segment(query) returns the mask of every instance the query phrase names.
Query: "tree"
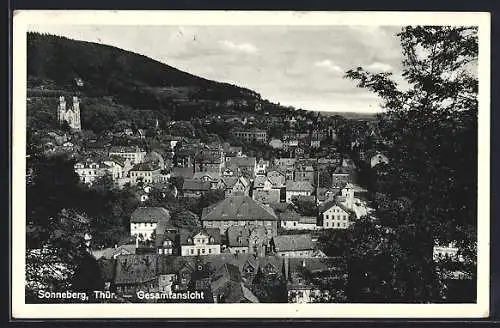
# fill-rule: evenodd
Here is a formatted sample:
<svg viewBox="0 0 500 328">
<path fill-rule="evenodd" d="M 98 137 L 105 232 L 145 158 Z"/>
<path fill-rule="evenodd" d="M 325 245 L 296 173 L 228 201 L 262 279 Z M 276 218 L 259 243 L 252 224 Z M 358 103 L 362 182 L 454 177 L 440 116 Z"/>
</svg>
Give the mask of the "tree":
<svg viewBox="0 0 500 328">
<path fill-rule="evenodd" d="M 383 177 L 389 200 L 397 202 L 402 196 L 413 210 L 410 220 L 414 226 L 414 234 L 410 237 L 415 243 L 410 250 L 402 247 L 404 260 L 399 265 L 418 269 L 396 276 L 405 297 L 416 302 L 430 302 L 438 289 L 432 257 L 433 240 L 475 240 L 477 197 L 477 99 L 478 83 L 476 71 L 478 49 L 477 28 L 469 27 L 410 26 L 402 29 L 398 35 L 401 41 L 403 56 L 403 76 L 409 87 L 400 90 L 391 73 L 372 73 L 364 71 L 361 67 L 347 71 L 346 77 L 357 81 L 359 87 L 368 89 L 378 94 L 385 112 L 379 118 L 382 137 L 388 144 L 391 162 Z M 397 228 L 401 243 L 408 231 L 403 225 Z"/>
</svg>

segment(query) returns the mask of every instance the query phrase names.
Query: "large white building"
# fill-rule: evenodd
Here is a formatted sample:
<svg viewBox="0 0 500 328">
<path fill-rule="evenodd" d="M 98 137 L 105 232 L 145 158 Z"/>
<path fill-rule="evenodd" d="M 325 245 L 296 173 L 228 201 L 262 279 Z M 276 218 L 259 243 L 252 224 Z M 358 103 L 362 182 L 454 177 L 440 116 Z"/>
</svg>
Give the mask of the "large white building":
<svg viewBox="0 0 500 328">
<path fill-rule="evenodd" d="M 138 147 L 119 146 L 117 147 L 112 147 L 109 151 L 109 156 L 119 156 L 125 159 L 129 159 L 130 160 L 132 164 L 136 164 L 144 162 L 145 157 L 146 155 L 146 151 Z"/>
<path fill-rule="evenodd" d="M 139 207 L 131 214 L 130 225 L 130 232 L 131 236 L 141 239 L 146 240 L 150 240 L 153 233 L 157 227 L 160 221 L 170 221 L 170 215 L 169 211 L 162 207 Z"/>
<path fill-rule="evenodd" d="M 220 233 L 219 229 L 215 228 L 204 228 L 196 231 L 192 233 L 186 234 L 181 234 L 180 240 L 181 248 L 181 256 L 189 256 L 212 255 L 216 255 L 221 253 L 221 240 Z"/>
<path fill-rule="evenodd" d="M 59 96 L 58 115 L 58 119 L 59 123 L 67 122 L 70 127 L 75 130 L 81 130 L 80 110 L 78 97 L 74 96 L 73 99 L 72 108 L 66 109 L 66 101 L 64 96 Z"/>
<path fill-rule="evenodd" d="M 346 229 L 350 226 L 350 222 L 349 218 L 350 216 L 350 212 L 348 208 L 334 200 L 333 200 L 324 204 L 320 210 L 320 213 L 322 217 L 323 225 L 322 223 L 323 228 L 328 229 Z"/>
</svg>

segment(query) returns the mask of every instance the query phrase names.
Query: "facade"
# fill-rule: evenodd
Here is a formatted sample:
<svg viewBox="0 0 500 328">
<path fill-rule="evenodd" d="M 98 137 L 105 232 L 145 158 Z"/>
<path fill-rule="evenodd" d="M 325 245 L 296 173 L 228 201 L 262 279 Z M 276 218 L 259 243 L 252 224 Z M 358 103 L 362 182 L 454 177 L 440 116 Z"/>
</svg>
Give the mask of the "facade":
<svg viewBox="0 0 500 328">
<path fill-rule="evenodd" d="M 314 188 L 309 181 L 287 181 L 286 186 L 286 201 L 287 203 L 291 203 L 293 198 L 297 196 L 310 196 L 313 194 Z"/>
<path fill-rule="evenodd" d="M 253 130 L 235 131 L 234 130 L 233 135 L 237 138 L 244 141 L 249 142 L 253 142 L 253 141 L 261 143 L 267 143 L 267 132 L 263 130 L 257 129 L 251 129 Z"/>
<path fill-rule="evenodd" d="M 313 216 L 304 216 L 292 210 L 288 210 L 280 214 L 280 228 L 287 230 L 317 230 L 321 228 L 318 224 L 317 218 Z"/>
<path fill-rule="evenodd" d="M 254 173 L 255 176 L 265 176 L 267 171 L 267 169 L 269 166 L 269 161 L 266 161 L 262 159 L 260 159 L 258 163 L 256 165 Z"/>
<path fill-rule="evenodd" d="M 78 97 L 75 96 L 71 99 L 73 100 L 72 104 L 72 108 L 68 109 L 66 107 L 66 101 L 64 96 L 59 96 L 58 115 L 58 121 L 61 125 L 63 122 L 67 122 L 69 126 L 73 129 L 78 131 L 81 130 L 81 119 L 79 103 Z"/>
<path fill-rule="evenodd" d="M 221 234 L 225 234 L 228 228 L 235 225 L 243 226 L 248 225 L 261 226 L 265 228 L 269 236 L 277 235 L 277 224 L 278 218 L 272 209 L 255 201 L 248 196 L 239 196 L 234 195 L 223 200 L 222 201 L 207 208 L 203 209 L 201 220 L 204 228 L 218 228 Z"/>
<path fill-rule="evenodd" d="M 285 186 L 285 178 L 281 175 L 272 175 L 268 176 L 257 176 L 254 182 L 254 185 L 252 197 L 255 200 L 260 202 L 264 204 L 279 203 L 281 199 L 281 191 Z"/>
<path fill-rule="evenodd" d="M 144 162 L 144 160 L 146 156 L 146 151 L 138 147 L 120 146 L 114 146 L 116 147 L 111 147 L 111 148 L 108 153 L 110 157 L 113 156 L 118 156 L 130 160 L 132 164 L 138 164 Z"/>
<path fill-rule="evenodd" d="M 141 235 L 144 240 L 150 240 L 153 233 L 156 229 L 160 221 L 170 221 L 170 212 L 162 207 L 139 207 L 131 214 L 130 225 L 130 235 L 133 237 L 140 238 Z"/>
<path fill-rule="evenodd" d="M 89 159 L 83 162 L 79 162 L 75 163 L 74 168 L 75 172 L 79 177 L 81 182 L 91 185 L 99 178 L 103 176 L 108 172 L 112 175 L 112 167 L 102 162 L 93 161 Z"/>
<path fill-rule="evenodd" d="M 210 181 L 206 181 L 190 179 L 186 179 L 183 183 L 183 193 L 184 197 L 200 197 L 205 193 L 211 190 L 211 183 Z"/>
<path fill-rule="evenodd" d="M 389 159 L 384 154 L 378 153 L 376 154 L 370 158 L 370 164 L 372 168 L 378 165 L 383 163 L 385 164 L 389 164 Z"/>
<path fill-rule="evenodd" d="M 301 166 L 303 165 L 296 167 L 294 174 L 294 180 L 297 181 L 307 181 L 311 183 L 312 184 L 314 184 L 315 176 L 315 171 L 313 166 L 309 165 Z"/>
<path fill-rule="evenodd" d="M 257 164 L 255 157 L 233 157 L 228 160 L 225 165 L 228 169 L 232 170 L 235 176 L 243 176 L 247 178 L 253 178 L 256 170 Z"/>
<path fill-rule="evenodd" d="M 269 146 L 270 146 L 274 149 L 283 149 L 283 142 L 279 139 L 271 139 L 270 143 L 269 141 Z"/>
<path fill-rule="evenodd" d="M 325 203 L 320 210 L 320 214 L 322 218 L 322 224 L 323 228 L 328 229 L 346 229 L 350 226 L 350 222 L 349 217 L 350 217 L 350 213 L 349 209 L 335 201 L 330 201 Z"/>
<path fill-rule="evenodd" d="M 130 180 L 131 185 L 135 185 L 142 181 L 144 183 L 150 183 L 157 182 L 161 174 L 161 169 L 157 166 L 153 164 L 149 163 L 140 163 L 135 165 L 129 172 Z"/>
<path fill-rule="evenodd" d="M 190 233 L 181 233 L 180 238 L 181 256 L 191 256 L 216 255 L 221 253 L 221 238 L 220 234 L 219 229 L 209 228 L 203 228 Z"/>
</svg>

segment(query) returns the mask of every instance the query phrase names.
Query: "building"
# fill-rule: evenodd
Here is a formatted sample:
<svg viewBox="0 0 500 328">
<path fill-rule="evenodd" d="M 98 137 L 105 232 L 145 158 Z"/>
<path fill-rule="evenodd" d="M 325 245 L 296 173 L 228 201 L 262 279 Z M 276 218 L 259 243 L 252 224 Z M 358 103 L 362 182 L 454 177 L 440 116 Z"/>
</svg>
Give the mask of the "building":
<svg viewBox="0 0 500 328">
<path fill-rule="evenodd" d="M 447 244 L 438 244 L 437 242 L 433 248 L 433 257 L 434 261 L 445 260 L 445 259 L 453 261 L 463 262 L 464 260 L 463 255 L 459 254 L 459 249 L 456 245 L 456 242 L 451 242 Z"/>
<path fill-rule="evenodd" d="M 256 170 L 257 164 L 255 157 L 232 157 L 226 162 L 225 166 L 234 172 L 236 176 L 243 176 L 247 178 L 253 178 Z"/>
<path fill-rule="evenodd" d="M 213 205 L 203 209 L 201 220 L 204 228 L 218 228 L 221 234 L 225 234 L 227 230 L 230 226 L 238 225 L 243 226 L 248 225 L 261 226 L 265 228 L 269 237 L 277 234 L 277 224 L 278 218 L 272 209 L 255 201 L 248 196 L 239 196 L 234 195 L 223 200 Z"/>
<path fill-rule="evenodd" d="M 141 236 L 145 240 L 150 240 L 153 233 L 156 229 L 160 221 L 170 221 L 170 212 L 166 209 L 162 207 L 139 207 L 131 214 L 130 225 L 130 232 L 131 236 L 140 238 Z"/>
<path fill-rule="evenodd" d="M 81 182 L 91 185 L 99 178 L 103 176 L 107 173 L 110 168 L 109 166 L 101 162 L 90 160 L 92 159 L 87 159 L 86 161 L 78 162 L 74 164 L 74 168 L 75 172 L 79 177 Z"/>
<path fill-rule="evenodd" d="M 151 292 L 157 290 L 157 266 L 156 255 L 135 255 L 127 255 L 118 257 L 116 261 L 116 271 L 114 285 L 116 290 L 120 295 L 135 298 L 138 291 Z"/>
<path fill-rule="evenodd" d="M 282 235 L 274 236 L 271 242 L 271 246 L 274 252 L 277 256 L 286 257 L 311 257 L 313 254 L 315 248 L 314 243 L 310 234 L 295 234 L 293 235 Z"/>
<path fill-rule="evenodd" d="M 225 189 L 226 187 L 222 178 L 220 174 L 213 172 L 196 172 L 193 176 L 192 180 L 198 180 L 206 182 L 210 182 L 211 188 L 212 189 Z"/>
<path fill-rule="evenodd" d="M 383 163 L 385 164 L 389 164 L 389 160 L 388 157 L 381 153 L 377 153 L 370 158 L 370 164 L 372 168 L 378 165 Z"/>
<path fill-rule="evenodd" d="M 232 195 L 249 195 L 250 187 L 250 183 L 246 178 L 242 177 L 224 177 L 223 182 L 225 186 L 225 197 L 228 197 Z"/>
<path fill-rule="evenodd" d="M 335 200 L 332 200 L 325 203 L 320 209 L 320 215 L 322 219 L 322 224 L 323 228 L 328 229 L 347 229 L 350 225 L 350 215 L 351 211 L 346 207 Z"/>
<path fill-rule="evenodd" d="M 262 159 L 260 159 L 257 163 L 255 169 L 254 175 L 257 176 L 264 176 L 266 175 L 267 169 L 269 166 L 269 161 L 266 161 Z"/>
<path fill-rule="evenodd" d="M 133 166 L 129 171 L 130 181 L 131 185 L 135 185 L 141 182 L 148 184 L 154 182 L 158 182 L 161 175 L 161 170 L 156 164 L 150 163 L 138 163 Z"/>
<path fill-rule="evenodd" d="M 58 115 L 58 120 L 59 124 L 66 122 L 71 128 L 78 131 L 81 130 L 81 117 L 78 97 L 74 96 L 72 99 L 72 107 L 69 109 L 66 108 L 66 101 L 64 96 L 59 96 Z"/>
<path fill-rule="evenodd" d="M 132 163 L 133 164 L 143 163 L 146 156 L 146 151 L 136 146 L 137 147 L 127 146 L 114 146 L 112 147 L 111 147 L 108 153 L 109 156 L 117 156 L 121 157 L 125 159 L 129 159 Z"/>
<path fill-rule="evenodd" d="M 219 229 L 215 228 L 203 228 L 195 230 L 194 232 L 184 232 L 180 234 L 181 256 L 189 256 L 212 255 L 216 255 L 221 253 L 221 238 Z"/>
<path fill-rule="evenodd" d="M 246 225 L 244 226 L 235 225 L 228 228 L 226 232 L 227 247 L 225 248 L 232 254 L 254 254 L 259 257 L 264 256 L 268 252 L 269 248 L 270 239 L 265 228 L 261 226 Z"/>
<path fill-rule="evenodd" d="M 291 203 L 293 198 L 297 196 L 309 196 L 313 195 L 314 189 L 314 188 L 309 181 L 287 181 L 286 184 L 286 201 L 287 203 Z"/>
<path fill-rule="evenodd" d="M 240 272 L 237 266 L 230 264 L 224 263 L 214 274 L 212 278 L 211 287 L 214 303 L 258 303 L 259 301 L 257 297 L 245 286 Z"/>
<path fill-rule="evenodd" d="M 233 132 L 233 136 L 237 138 L 246 142 L 250 142 L 267 143 L 267 132 L 263 130 L 257 129 L 250 129 L 252 130 L 235 131 Z"/>
<path fill-rule="evenodd" d="M 252 197 L 255 200 L 260 202 L 264 204 L 279 203 L 281 200 L 282 189 L 283 191 L 285 187 L 285 177 L 277 172 L 273 171 L 274 173 L 267 176 L 256 176 L 254 183 Z"/>
<path fill-rule="evenodd" d="M 332 174 L 332 185 L 335 186 L 342 186 L 346 184 L 347 183 L 352 182 L 352 174 L 351 170 L 347 169 L 348 168 L 342 166 L 338 166 L 334 171 Z"/>
<path fill-rule="evenodd" d="M 300 214 L 293 210 L 286 210 L 280 214 L 280 225 L 282 229 L 289 230 L 317 230 L 321 228 L 318 224 L 317 217 L 313 216 L 305 216 Z"/>
<path fill-rule="evenodd" d="M 269 146 L 273 148 L 274 149 L 283 149 L 284 146 L 282 141 L 279 139 L 271 139 L 270 143 L 269 141 Z"/>
<path fill-rule="evenodd" d="M 212 185 L 210 181 L 206 181 L 190 179 L 185 179 L 183 183 L 183 196 L 186 197 L 200 197 L 205 193 L 211 190 L 212 189 Z"/>
<path fill-rule="evenodd" d="M 294 174 L 294 181 L 307 181 L 311 183 L 312 184 L 314 184 L 315 176 L 315 171 L 313 166 L 309 165 L 300 165 L 295 169 Z"/>
</svg>

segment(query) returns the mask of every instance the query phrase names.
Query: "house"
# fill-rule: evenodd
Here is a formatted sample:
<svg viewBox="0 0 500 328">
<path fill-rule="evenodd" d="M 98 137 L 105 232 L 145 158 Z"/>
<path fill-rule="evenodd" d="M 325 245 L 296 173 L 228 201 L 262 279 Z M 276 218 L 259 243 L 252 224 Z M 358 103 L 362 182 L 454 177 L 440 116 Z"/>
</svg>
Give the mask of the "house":
<svg viewBox="0 0 500 328">
<path fill-rule="evenodd" d="M 274 149 L 283 149 L 283 142 L 279 139 L 273 139 L 269 142 L 269 146 L 273 148 Z"/>
<path fill-rule="evenodd" d="M 220 174 L 219 173 L 211 172 L 196 172 L 193 176 L 192 180 L 198 180 L 206 182 L 210 182 L 211 188 L 212 189 L 225 189 L 226 187 L 222 178 Z"/>
<path fill-rule="evenodd" d="M 247 288 L 243 282 L 240 271 L 237 266 L 225 263 L 213 274 L 211 285 L 211 289 L 215 304 L 216 303 L 258 303 L 259 301 L 255 295 Z"/>
<path fill-rule="evenodd" d="M 182 232 L 180 236 L 181 256 L 189 256 L 212 255 L 220 254 L 221 250 L 221 241 L 220 230 L 216 228 L 203 228 L 195 230 L 194 232 Z"/>
<path fill-rule="evenodd" d="M 120 256 L 124 255 L 128 255 L 135 254 L 136 250 L 136 245 L 134 244 L 124 244 L 126 245 L 117 246 L 103 249 L 95 250 L 92 251 L 93 256 L 98 260 L 101 259 L 115 259 Z"/>
<path fill-rule="evenodd" d="M 246 142 L 250 142 L 267 143 L 267 132 L 263 130 L 258 129 L 254 129 L 239 131 L 235 131 L 231 134 L 238 139 Z"/>
<path fill-rule="evenodd" d="M 153 163 L 141 163 L 134 165 L 129 172 L 130 180 L 131 185 L 135 185 L 141 182 L 146 183 L 150 183 L 157 182 L 161 175 L 161 171 L 160 167 Z"/>
<path fill-rule="evenodd" d="M 185 179 L 193 179 L 194 173 L 194 168 L 192 167 L 173 167 L 171 173 L 171 177 L 181 177 Z"/>
<path fill-rule="evenodd" d="M 282 191 L 285 187 L 285 177 L 281 174 L 275 171 L 272 172 L 274 173 L 267 176 L 258 176 L 255 178 L 252 196 L 253 199 L 258 201 L 264 204 L 277 203 L 281 202 L 281 197 Z"/>
<path fill-rule="evenodd" d="M 155 242 L 156 252 L 161 255 L 177 255 L 177 251 L 179 246 L 177 235 L 177 229 L 169 221 L 165 220 L 160 220 L 157 225 L 155 231 Z"/>
<path fill-rule="evenodd" d="M 459 262 L 463 262 L 464 260 L 463 255 L 459 254 L 459 249 L 456 244 L 456 242 L 451 242 L 447 244 L 443 244 L 435 243 L 435 244 L 433 248 L 433 258 L 435 262 L 446 259 Z"/>
<path fill-rule="evenodd" d="M 262 159 L 260 159 L 257 163 L 255 168 L 254 175 L 257 176 L 265 176 L 267 171 L 267 169 L 269 166 L 269 161 L 266 161 Z"/>
<path fill-rule="evenodd" d="M 385 164 L 389 164 L 389 160 L 387 156 L 381 153 L 377 153 L 371 157 L 370 160 L 370 164 L 372 168 L 378 165 L 383 163 Z"/>
<path fill-rule="evenodd" d="M 317 188 L 316 196 L 318 205 L 321 205 L 328 201 L 333 200 L 334 200 L 336 195 L 339 194 L 339 193 L 341 189 L 339 188 Z"/>
<path fill-rule="evenodd" d="M 321 146 L 321 140 L 313 138 L 311 138 L 310 145 L 311 148 L 320 148 Z"/>
<path fill-rule="evenodd" d="M 157 274 L 156 270 L 157 266 L 156 255 L 135 255 L 129 255 L 119 256 L 116 260 L 116 271 L 114 285 L 117 293 L 126 298 L 136 298 L 136 292 L 141 291 L 149 292 L 156 291 L 157 287 Z"/>
<path fill-rule="evenodd" d="M 352 171 L 343 166 L 338 166 L 334 171 L 332 174 L 332 185 L 335 186 L 342 186 L 349 182 L 352 182 Z"/>
<path fill-rule="evenodd" d="M 225 166 L 234 172 L 236 176 L 243 176 L 247 178 L 253 178 L 256 170 L 256 165 L 257 165 L 255 157 L 233 157 L 226 162 Z"/>
<path fill-rule="evenodd" d="M 248 195 L 250 190 L 250 183 L 246 178 L 242 177 L 223 177 L 222 180 L 225 186 L 225 197 L 228 197 L 232 195 Z"/>
<path fill-rule="evenodd" d="M 345 206 L 341 204 L 336 200 L 332 200 L 325 203 L 320 209 L 320 216 L 322 219 L 322 224 L 323 228 L 328 229 L 347 229 L 350 225 L 350 216 L 352 212 Z"/>
<path fill-rule="evenodd" d="M 280 214 L 280 225 L 282 229 L 289 230 L 317 230 L 321 228 L 318 224 L 317 218 L 313 216 L 305 216 L 300 214 L 293 210 L 287 210 Z"/>
<path fill-rule="evenodd" d="M 142 163 L 143 162 L 146 155 L 146 151 L 136 146 L 137 147 L 121 146 L 115 146 L 111 147 L 108 153 L 109 156 L 117 156 L 121 157 L 125 159 L 128 159 L 134 164 Z"/>
<path fill-rule="evenodd" d="M 226 232 L 227 247 L 225 248 L 232 254 L 254 254 L 257 256 L 263 256 L 268 252 L 270 239 L 265 228 L 261 226 L 248 225 L 242 226 L 236 225 L 228 228 Z"/>
<path fill-rule="evenodd" d="M 296 168 L 294 172 L 294 181 L 307 181 L 311 183 L 312 184 L 314 184 L 315 178 L 315 171 L 313 166 L 309 165 L 301 165 L 297 167 Z"/>
<path fill-rule="evenodd" d="M 183 183 L 183 193 L 184 197 L 199 197 L 212 189 L 211 186 L 212 186 L 211 182 L 207 181 L 198 180 L 190 179 L 185 179 Z"/>
<path fill-rule="evenodd" d="M 170 212 L 166 209 L 162 207 L 139 207 L 131 214 L 130 225 L 130 232 L 131 236 L 136 237 L 142 237 L 146 240 L 150 240 L 153 233 L 157 227 L 160 221 L 170 221 Z"/>
<path fill-rule="evenodd" d="M 314 188 L 309 181 L 287 181 L 286 184 L 286 202 L 290 203 L 292 202 L 292 198 L 298 196 L 310 196 L 313 194 Z"/>
<path fill-rule="evenodd" d="M 273 251 L 277 256 L 286 257 L 311 257 L 313 254 L 315 248 L 314 243 L 310 234 L 295 234 L 293 235 L 282 235 L 274 236 L 271 242 L 271 246 Z"/>
<path fill-rule="evenodd" d="M 248 196 L 234 195 L 223 200 L 215 204 L 203 209 L 201 220 L 204 228 L 219 228 L 221 234 L 225 234 L 227 230 L 230 226 L 239 225 L 243 226 L 248 225 L 261 226 L 265 228 L 269 237 L 277 234 L 277 223 L 278 219 L 275 213 L 270 207 L 261 204 Z"/>
<path fill-rule="evenodd" d="M 102 162 L 96 161 L 91 160 L 90 158 L 85 161 L 81 161 L 74 164 L 74 168 L 75 172 L 79 177 L 81 182 L 91 185 L 99 178 L 105 175 L 109 171 L 110 167 Z"/>
</svg>

